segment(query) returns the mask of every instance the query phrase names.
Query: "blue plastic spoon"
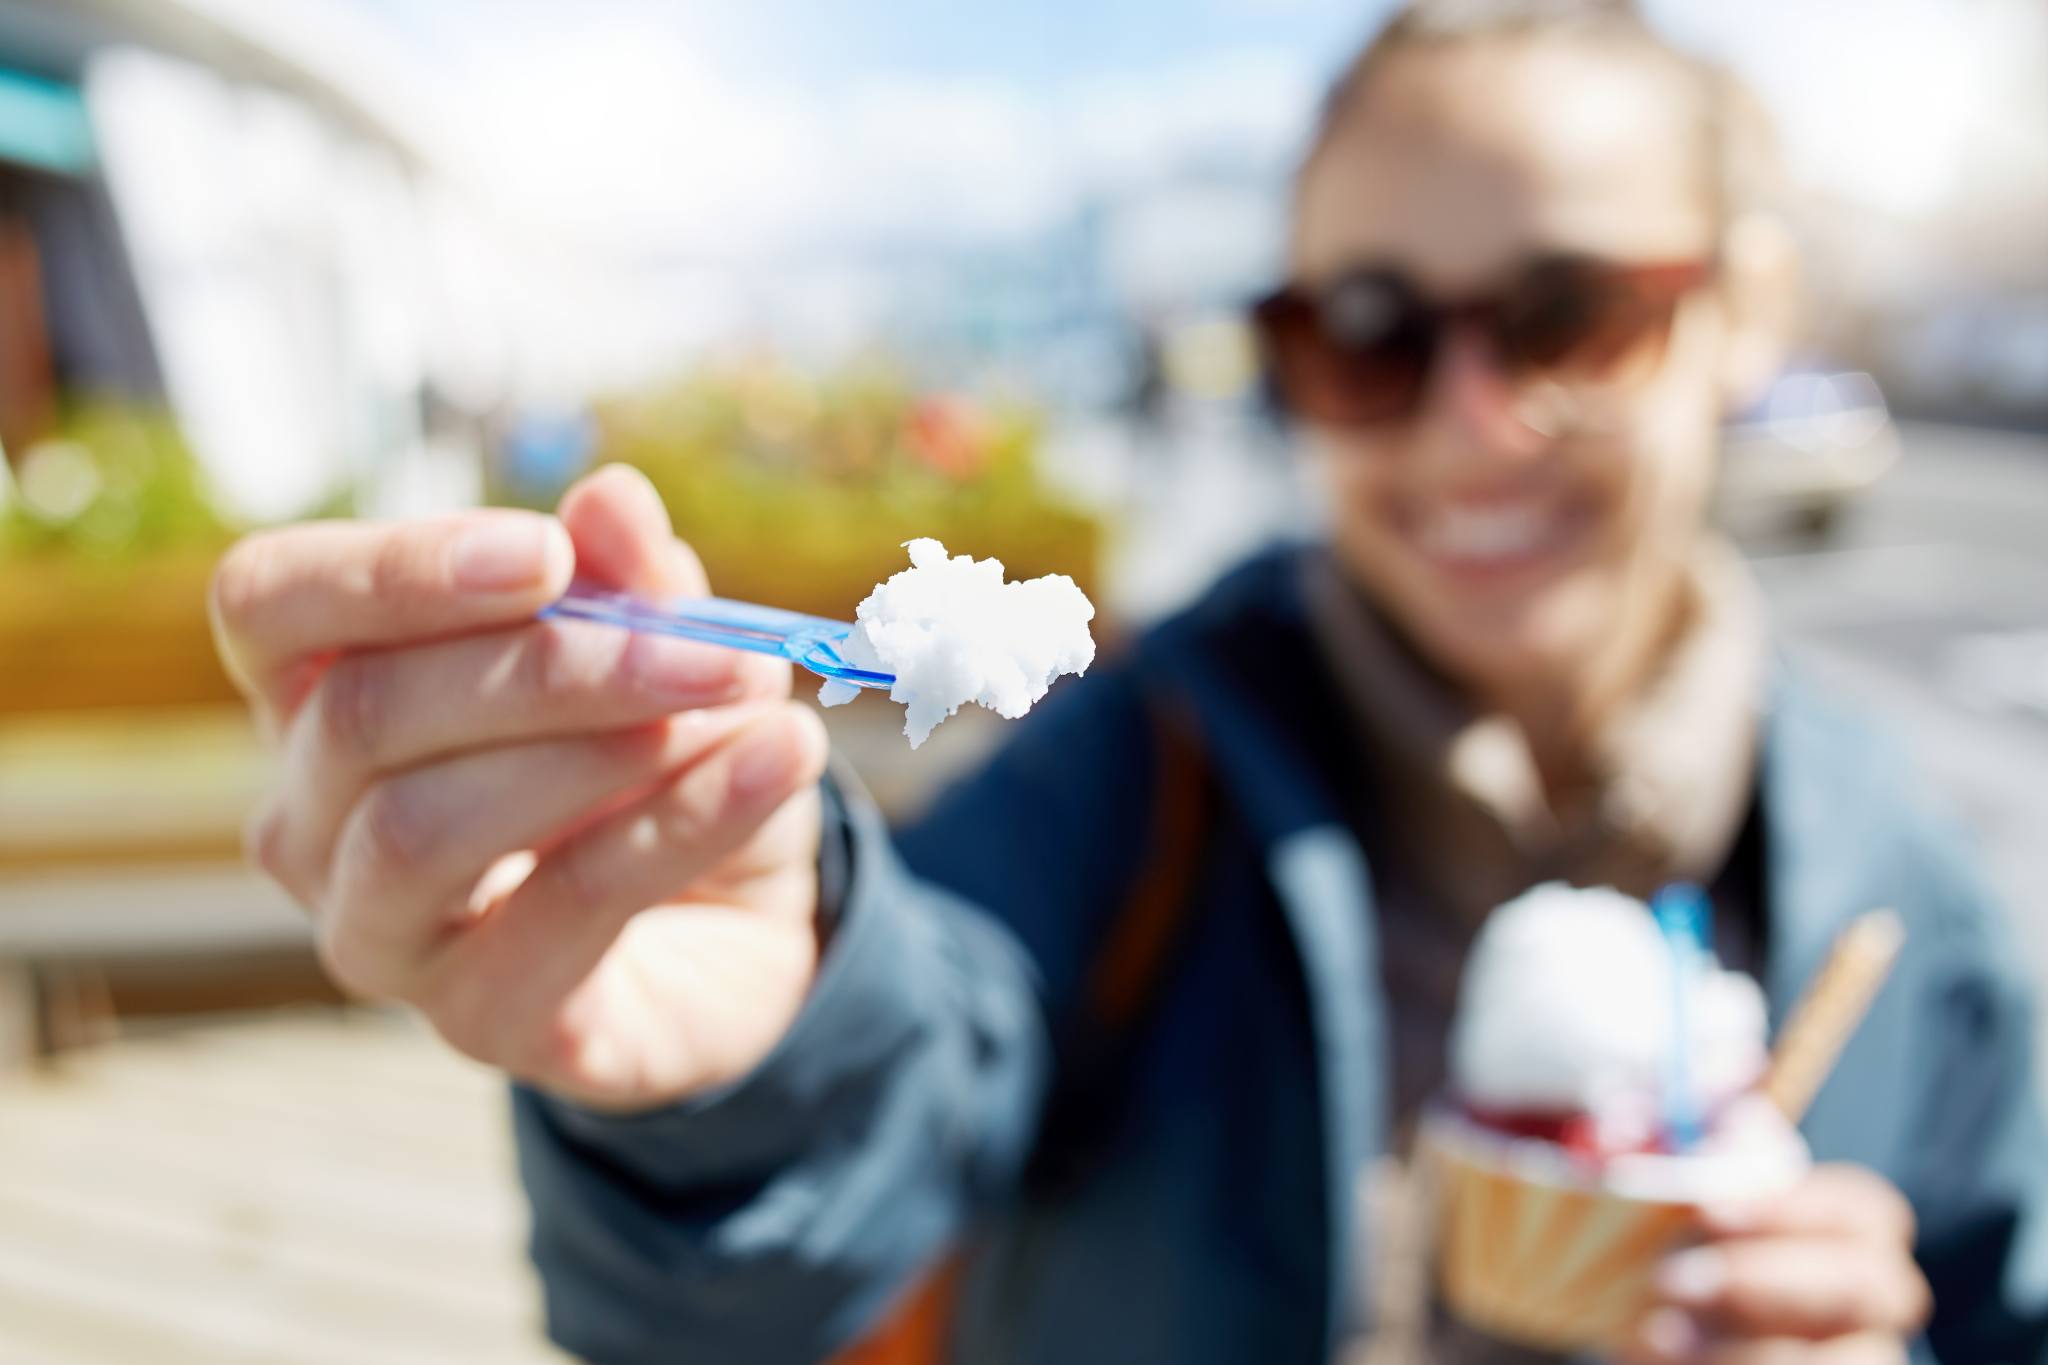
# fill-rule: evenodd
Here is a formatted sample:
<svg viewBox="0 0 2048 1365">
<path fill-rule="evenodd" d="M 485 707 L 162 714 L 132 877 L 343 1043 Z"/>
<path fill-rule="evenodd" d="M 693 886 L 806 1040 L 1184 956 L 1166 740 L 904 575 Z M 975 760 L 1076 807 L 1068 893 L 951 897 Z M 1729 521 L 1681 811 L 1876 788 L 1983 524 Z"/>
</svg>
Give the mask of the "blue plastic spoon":
<svg viewBox="0 0 2048 1365">
<path fill-rule="evenodd" d="M 562 598 L 542 609 L 538 616 L 600 622 L 640 632 L 664 634 L 731 648 L 781 656 L 826 679 L 871 689 L 890 689 L 897 680 L 893 674 L 860 669 L 848 664 L 837 648 L 855 628 L 851 623 L 800 614 L 757 604 L 718 598 L 681 598 L 663 607 L 632 595 L 577 580 Z"/>
</svg>

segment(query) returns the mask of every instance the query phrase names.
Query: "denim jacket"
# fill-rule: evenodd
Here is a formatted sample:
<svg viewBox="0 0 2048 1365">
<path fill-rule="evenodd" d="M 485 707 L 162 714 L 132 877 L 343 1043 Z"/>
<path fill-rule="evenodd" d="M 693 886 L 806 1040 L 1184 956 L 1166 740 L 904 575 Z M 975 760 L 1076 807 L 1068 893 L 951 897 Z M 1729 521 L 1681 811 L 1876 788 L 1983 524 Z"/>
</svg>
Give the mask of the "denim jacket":
<svg viewBox="0 0 2048 1365">
<path fill-rule="evenodd" d="M 810 1362 L 859 1339 L 931 1264 L 956 1253 L 965 1263 L 951 1328 L 954 1359 L 971 1362 L 1311 1362 L 1329 1359 L 1349 1309 L 1340 1290 L 1371 1262 L 1351 1212 L 1355 1177 L 1386 1143 L 1385 1007 L 1375 953 L 1373 874 L 1334 789 L 1326 736 L 1346 721 L 1318 672 L 1286 556 L 1257 558 L 1088 678 L 1058 688 L 986 767 L 893 837 L 869 806 L 830 788 L 826 836 L 849 860 L 835 926 L 811 994 L 787 1036 L 750 1075 L 719 1091 L 640 1117 L 601 1116 L 517 1087 L 515 1124 L 551 1335 L 593 1362 Z M 2030 994 L 2019 956 L 1958 835 L 1926 807 L 1918 781 L 1871 727 L 1781 666 L 1765 722 L 1759 791 L 1765 834 L 1768 999 L 1777 1024 L 1848 919 L 1877 906 L 1895 907 L 1907 925 L 1908 949 L 1802 1124 L 1817 1159 L 1861 1162 L 1897 1184 L 1919 1215 L 1918 1254 L 1938 1307 L 1916 1357 L 1947 1362 L 2048 1361 L 2048 1157 L 2034 1077 Z M 1192 719 L 1218 792 L 1171 968 L 1106 1085 L 1084 1002 L 1090 970 L 1144 855 L 1159 794 L 1155 700 Z M 1085 1159 L 1048 1162 L 1049 1132 L 1071 1145 L 1075 1105 L 1087 1109 Z"/>
</svg>

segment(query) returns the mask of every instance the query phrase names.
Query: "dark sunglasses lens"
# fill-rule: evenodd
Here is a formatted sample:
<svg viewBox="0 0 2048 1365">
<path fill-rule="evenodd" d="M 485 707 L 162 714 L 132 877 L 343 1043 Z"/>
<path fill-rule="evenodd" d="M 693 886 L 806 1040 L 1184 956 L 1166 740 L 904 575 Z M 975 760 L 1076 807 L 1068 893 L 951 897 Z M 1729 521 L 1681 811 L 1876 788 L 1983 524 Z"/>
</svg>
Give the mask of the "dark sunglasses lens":
<svg viewBox="0 0 2048 1365">
<path fill-rule="evenodd" d="M 1673 299 L 1640 287 L 1623 276 L 1583 265 L 1538 266 L 1503 301 L 1496 320 L 1497 342 L 1504 362 L 1513 370 L 1607 383 L 1660 356 L 1673 314 Z"/>
<path fill-rule="evenodd" d="M 1316 299 L 1294 294 L 1282 295 L 1260 307 L 1258 321 L 1271 373 L 1289 410 L 1308 420 L 1335 426 L 1361 426 L 1398 419 L 1412 410 L 1422 391 L 1428 363 L 1429 335 L 1412 302 L 1390 283 L 1364 280 L 1342 283 Z"/>
</svg>

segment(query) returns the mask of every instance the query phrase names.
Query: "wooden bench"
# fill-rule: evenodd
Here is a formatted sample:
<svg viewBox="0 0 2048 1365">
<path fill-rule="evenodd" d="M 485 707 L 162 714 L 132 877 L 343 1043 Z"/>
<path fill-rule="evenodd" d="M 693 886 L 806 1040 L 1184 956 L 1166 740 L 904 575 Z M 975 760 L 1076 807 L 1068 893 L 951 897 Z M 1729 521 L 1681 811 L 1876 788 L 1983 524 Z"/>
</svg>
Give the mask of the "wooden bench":
<svg viewBox="0 0 2048 1365">
<path fill-rule="evenodd" d="M 203 708 L 0 716 L 0 1064 L 107 1036 L 117 1017 L 337 998 L 314 962 L 307 923 L 280 893 L 241 865 L 239 845 L 243 815 L 268 781 L 268 762 L 239 708 Z"/>
</svg>

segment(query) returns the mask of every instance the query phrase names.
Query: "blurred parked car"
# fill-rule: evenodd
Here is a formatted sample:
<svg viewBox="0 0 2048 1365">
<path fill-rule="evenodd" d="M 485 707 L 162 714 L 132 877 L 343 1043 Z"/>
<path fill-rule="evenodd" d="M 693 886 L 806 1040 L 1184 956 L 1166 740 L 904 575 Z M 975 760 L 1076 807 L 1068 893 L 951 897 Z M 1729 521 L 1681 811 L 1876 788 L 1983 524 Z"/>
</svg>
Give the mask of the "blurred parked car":
<svg viewBox="0 0 2048 1365">
<path fill-rule="evenodd" d="M 1817 539 L 1831 538 L 1848 507 L 1882 478 L 1900 457 L 1900 440 L 1879 384 L 1868 373 L 1805 366 L 1783 373 L 1758 403 L 1726 426 L 1718 512 L 1723 522 L 1740 531 L 1787 524 Z"/>
<path fill-rule="evenodd" d="M 1913 410 L 2033 424 L 2048 420 L 2048 293 L 2037 291 L 1996 298 L 1962 298 L 1929 307 L 1920 318 L 1902 327 L 1892 346 L 1892 361 L 1901 382 L 1896 396 Z"/>
</svg>

